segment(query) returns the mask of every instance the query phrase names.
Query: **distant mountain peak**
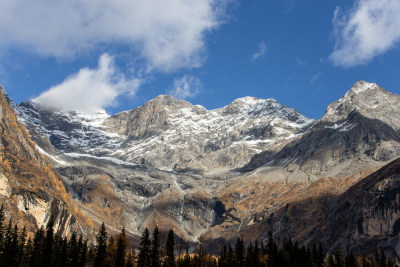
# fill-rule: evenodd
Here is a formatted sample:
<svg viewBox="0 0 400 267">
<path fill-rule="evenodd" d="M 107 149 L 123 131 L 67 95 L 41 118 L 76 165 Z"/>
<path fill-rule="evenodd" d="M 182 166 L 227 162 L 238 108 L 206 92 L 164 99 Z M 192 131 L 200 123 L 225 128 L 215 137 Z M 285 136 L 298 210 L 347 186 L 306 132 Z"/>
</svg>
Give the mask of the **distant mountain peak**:
<svg viewBox="0 0 400 267">
<path fill-rule="evenodd" d="M 370 83 L 363 80 L 359 80 L 361 81 L 356 82 L 352 87 L 345 95 L 343 98 L 344 99 L 350 99 L 355 96 L 361 93 L 371 90 L 379 89 L 379 88 L 383 90 L 384 89 L 380 88 L 378 84 L 374 83 Z"/>
<path fill-rule="evenodd" d="M 395 129 L 400 129 L 400 123 L 393 119 L 395 118 L 399 112 L 400 96 L 389 92 L 382 88 L 377 83 L 371 83 L 360 80 L 352 86 L 352 88 L 341 98 L 328 106 L 324 116 L 321 121 L 334 122 L 345 120 L 351 113 L 355 111 L 367 118 L 380 120 Z"/>
<path fill-rule="evenodd" d="M 192 104 L 184 100 L 181 100 L 169 95 L 158 95 L 158 96 L 144 104 L 144 105 L 152 103 L 155 103 L 167 106 L 192 106 Z"/>
<path fill-rule="evenodd" d="M 275 99 L 271 98 L 266 99 L 262 99 L 250 96 L 246 96 L 234 100 L 230 105 L 235 104 L 245 104 L 252 105 L 262 103 L 277 103 L 277 101 Z"/>
</svg>

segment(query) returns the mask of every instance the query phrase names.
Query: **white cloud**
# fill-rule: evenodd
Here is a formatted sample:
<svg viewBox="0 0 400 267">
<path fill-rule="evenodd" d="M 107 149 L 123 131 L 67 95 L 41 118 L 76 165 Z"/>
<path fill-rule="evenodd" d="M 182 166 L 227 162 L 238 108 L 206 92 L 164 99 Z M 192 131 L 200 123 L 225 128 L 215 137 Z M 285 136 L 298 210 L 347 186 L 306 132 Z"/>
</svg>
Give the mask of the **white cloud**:
<svg viewBox="0 0 400 267">
<path fill-rule="evenodd" d="M 251 60 L 254 62 L 255 61 L 261 57 L 263 57 L 265 55 L 267 48 L 264 42 L 262 42 L 259 44 L 258 51 L 251 56 Z"/>
<path fill-rule="evenodd" d="M 179 99 L 186 99 L 195 97 L 195 96 L 201 92 L 202 86 L 200 79 L 194 76 L 188 75 L 186 75 L 182 77 L 182 78 L 174 80 L 174 84 L 173 89 L 167 92 L 170 95 L 175 97 Z"/>
<path fill-rule="evenodd" d="M 352 9 L 344 13 L 340 8 L 336 8 L 333 19 L 334 29 L 333 34 L 336 39 L 336 44 L 333 52 L 330 56 L 330 60 L 336 65 L 347 67 L 351 67 L 369 62 L 376 56 L 384 53 L 394 47 L 400 40 L 400 0 L 358 0 Z"/>
<path fill-rule="evenodd" d="M 219 26 L 226 16 L 226 10 L 231 0 L 120 0 L 116 1 L 104 0 L 59 0 L 55 1 L 41 0 L 7 0 L 2 2 L 0 10 L 0 46 L 7 48 L 21 48 L 45 56 L 55 56 L 59 58 L 72 57 L 101 45 L 117 44 L 130 46 L 145 59 L 150 68 L 155 68 L 167 72 L 186 67 L 198 67 L 203 63 L 205 46 L 205 35 Z"/>
<path fill-rule="evenodd" d="M 100 57 L 97 69 L 82 68 L 79 72 L 68 77 L 60 84 L 53 87 L 36 98 L 32 100 L 48 108 L 59 110 L 69 110 L 93 113 L 116 104 L 116 98 L 122 94 L 134 94 L 139 86 L 140 80 L 136 78 L 127 80 L 123 74 L 118 72 L 115 67 L 113 58 L 107 54 L 104 54 Z"/>
<path fill-rule="evenodd" d="M 321 73 L 319 73 L 312 75 L 312 77 L 310 78 L 310 82 L 308 83 L 313 84 L 315 84 L 322 75 Z"/>
</svg>

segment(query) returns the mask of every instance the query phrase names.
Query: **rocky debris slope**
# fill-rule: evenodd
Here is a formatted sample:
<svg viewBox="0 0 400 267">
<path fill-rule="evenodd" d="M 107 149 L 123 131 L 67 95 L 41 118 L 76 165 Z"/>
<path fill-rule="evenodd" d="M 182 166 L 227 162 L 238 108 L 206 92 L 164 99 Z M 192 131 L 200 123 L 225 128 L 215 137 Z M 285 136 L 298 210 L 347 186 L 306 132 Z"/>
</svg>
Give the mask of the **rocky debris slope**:
<svg viewBox="0 0 400 267">
<path fill-rule="evenodd" d="M 78 212 L 76 203 L 68 196 L 61 180 L 54 173 L 51 166 L 46 161 L 44 156 L 40 154 L 36 148 L 36 144 L 32 142 L 27 131 L 23 125 L 17 121 L 16 117 L 8 102 L 9 98 L 5 93 L 3 88 L 1 88 L 0 97 L 0 201 L 4 206 L 6 213 L 6 217 L 11 218 L 19 223 L 21 227 L 25 225 L 28 231 L 34 232 L 38 227 L 45 226 L 50 220 L 54 220 L 55 230 L 62 235 L 68 235 L 73 231 L 86 232 L 86 225 L 85 217 Z"/>
<path fill-rule="evenodd" d="M 167 231 L 172 227 L 178 235 L 188 241 L 197 241 L 201 234 L 218 221 L 224 211 L 224 206 L 212 193 L 212 189 L 224 181 L 220 179 L 207 179 L 195 174 L 182 174 L 163 170 L 149 169 L 139 166 L 125 165 L 89 157 L 72 159 L 68 165 L 57 168 L 58 173 L 64 178 L 68 192 L 82 204 L 80 208 L 94 222 L 105 222 L 111 230 L 118 231 L 124 225 L 127 232 L 138 237 L 146 227 L 152 229 L 157 225 L 163 231 Z"/>
</svg>

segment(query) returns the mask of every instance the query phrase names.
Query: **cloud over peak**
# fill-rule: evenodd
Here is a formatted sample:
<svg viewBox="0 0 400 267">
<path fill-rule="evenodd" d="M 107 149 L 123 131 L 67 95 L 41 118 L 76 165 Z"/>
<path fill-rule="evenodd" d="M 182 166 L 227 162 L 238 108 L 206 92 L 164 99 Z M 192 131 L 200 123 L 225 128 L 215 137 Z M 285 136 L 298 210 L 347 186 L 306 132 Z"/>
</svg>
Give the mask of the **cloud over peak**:
<svg viewBox="0 0 400 267">
<path fill-rule="evenodd" d="M 170 95 L 175 97 L 179 99 L 187 99 L 192 98 L 199 94 L 201 92 L 202 86 L 200 79 L 194 76 L 188 75 L 184 75 L 181 79 L 176 79 L 175 78 L 173 87 L 170 91 L 166 92 Z"/>
<path fill-rule="evenodd" d="M 7 47 L 18 47 L 44 56 L 67 57 L 73 57 L 80 53 L 94 48 L 100 44 L 122 44 L 132 47 L 141 57 L 145 59 L 149 67 L 168 72 L 181 68 L 200 66 L 204 61 L 205 39 L 205 34 L 218 27 L 224 19 L 227 6 L 233 0 L 169 0 L 123 0 L 119 1 L 99 0 L 95 1 L 85 0 L 63 0 L 55 1 L 39 0 L 33 1 L 17 0 L 3 2 L 0 11 L 0 35 L 7 38 L 0 38 L 0 46 Z"/>
<path fill-rule="evenodd" d="M 335 65 L 347 67 L 351 67 L 369 62 L 375 57 L 386 52 L 400 42 L 400 0 L 358 0 L 352 9 L 348 11 L 342 11 L 339 7 L 335 11 L 333 20 L 334 28 L 333 34 L 336 39 L 336 44 L 333 52 L 329 57 Z"/>
<path fill-rule="evenodd" d="M 37 97 L 33 101 L 41 105 L 51 109 L 59 110 L 78 111 L 90 113 L 94 113 L 116 104 L 116 98 L 122 94 L 129 94 L 134 95 L 140 84 L 140 80 L 136 78 L 130 79 L 126 79 L 124 75 L 115 68 L 113 57 L 107 54 L 103 54 L 99 59 L 98 67 L 96 69 L 82 68 L 78 73 L 71 75 L 64 80 L 61 84 L 54 86 Z"/>
</svg>

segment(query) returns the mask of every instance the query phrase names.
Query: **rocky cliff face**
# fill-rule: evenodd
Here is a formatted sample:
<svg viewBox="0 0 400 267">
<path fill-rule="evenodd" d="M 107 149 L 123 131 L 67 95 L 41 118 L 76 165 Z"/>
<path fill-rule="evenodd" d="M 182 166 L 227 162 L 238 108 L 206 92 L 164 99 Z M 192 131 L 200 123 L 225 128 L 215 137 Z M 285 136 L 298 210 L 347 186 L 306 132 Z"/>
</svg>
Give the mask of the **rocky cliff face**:
<svg viewBox="0 0 400 267">
<path fill-rule="evenodd" d="M 38 151 L 35 143 L 31 141 L 28 133 L 23 125 L 17 121 L 15 114 L 9 105 L 9 98 L 5 93 L 3 88 L 1 88 L 0 97 L 0 199 L 6 210 L 6 216 L 21 224 L 25 224 L 29 231 L 34 231 L 39 227 L 46 226 L 49 221 L 53 219 L 55 226 L 55 230 L 62 235 L 68 234 L 72 231 L 76 231 L 85 232 L 86 223 L 85 218 L 78 213 L 76 209 L 76 203 L 68 196 L 61 180 L 54 173 L 51 166 Z"/>
<path fill-rule="evenodd" d="M 20 105 L 18 112 L 30 131 L 34 133 L 33 138 L 48 148 L 45 135 L 49 136 L 51 144 L 59 151 L 66 153 L 74 153 L 89 154 L 95 156 L 110 157 L 134 164 L 179 171 L 207 172 L 213 169 L 221 169 L 225 170 L 239 167 L 248 162 L 252 156 L 264 150 L 275 151 L 284 144 L 300 135 L 313 124 L 315 120 L 310 120 L 296 111 L 279 103 L 272 99 L 263 100 L 249 97 L 236 100 L 231 104 L 223 108 L 209 111 L 200 106 L 194 106 L 187 102 L 178 100 L 169 96 L 160 96 L 136 109 L 111 116 L 104 114 L 89 115 L 72 112 L 56 112 L 47 110 L 32 102 L 25 102 Z"/>
<path fill-rule="evenodd" d="M 10 102 L 49 161 L 53 163 L 57 172 L 63 179 L 67 191 L 79 202 L 82 213 L 93 222 L 105 222 L 112 231 L 124 226 L 130 234 L 139 235 L 145 227 L 153 228 L 156 223 L 163 231 L 173 227 L 180 237 L 189 241 L 208 240 L 210 249 L 217 243 L 232 242 L 240 234 L 248 241 L 263 238 L 271 228 L 280 240 L 290 235 L 301 243 L 310 244 L 318 239 L 326 241 L 327 249 L 337 249 L 344 238 L 323 239 L 319 232 L 329 235 L 336 225 L 327 223 L 340 218 L 341 206 L 337 206 L 347 190 L 381 167 L 400 155 L 400 97 L 384 90 L 377 85 L 360 81 L 354 85 L 344 97 L 329 106 L 323 118 L 318 121 L 308 119 L 296 111 L 271 99 L 264 100 L 248 97 L 239 99 L 220 109 L 210 110 L 167 96 L 160 96 L 138 108 L 111 116 L 104 113 L 88 114 L 47 110 L 30 101 L 17 106 Z M 363 217 L 364 228 L 370 231 L 366 242 L 370 242 L 372 222 Z M 347 238 L 364 241 L 353 231 L 346 228 Z M 398 235 L 396 231 L 385 230 L 384 235 Z M 337 208 L 336 219 L 327 214 Z M 385 229 L 392 229 L 396 223 L 391 221 Z M 349 243 L 349 249 L 356 250 L 356 246 Z M 353 205 L 346 213 L 359 208 Z M 376 208 L 370 206 L 370 214 Z"/>
<path fill-rule="evenodd" d="M 348 91 L 344 97 L 328 106 L 327 110 L 323 118 L 310 128 L 301 138 L 290 143 L 276 154 L 265 152 L 259 154 L 252 159 L 249 164 L 243 167 L 241 171 L 250 171 L 265 165 L 286 167 L 290 164 L 295 165 L 302 171 L 320 176 L 324 176 L 337 166 L 349 160 L 378 161 L 386 161 L 399 156 L 400 142 L 400 96 L 392 94 L 375 84 L 359 81 Z"/>
</svg>

